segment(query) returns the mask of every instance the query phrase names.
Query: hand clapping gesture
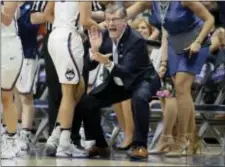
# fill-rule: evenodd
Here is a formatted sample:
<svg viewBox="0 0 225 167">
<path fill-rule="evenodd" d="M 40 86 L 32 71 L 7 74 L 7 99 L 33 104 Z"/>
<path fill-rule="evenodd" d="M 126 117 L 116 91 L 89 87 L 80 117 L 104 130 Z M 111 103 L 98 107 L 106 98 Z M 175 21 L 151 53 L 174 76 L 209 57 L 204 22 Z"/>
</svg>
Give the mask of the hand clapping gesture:
<svg viewBox="0 0 225 167">
<path fill-rule="evenodd" d="M 93 53 L 98 52 L 99 49 L 102 43 L 102 36 L 101 32 L 99 32 L 98 28 L 94 26 L 93 25 L 89 31 L 89 39 L 91 46 L 91 50 Z"/>
</svg>

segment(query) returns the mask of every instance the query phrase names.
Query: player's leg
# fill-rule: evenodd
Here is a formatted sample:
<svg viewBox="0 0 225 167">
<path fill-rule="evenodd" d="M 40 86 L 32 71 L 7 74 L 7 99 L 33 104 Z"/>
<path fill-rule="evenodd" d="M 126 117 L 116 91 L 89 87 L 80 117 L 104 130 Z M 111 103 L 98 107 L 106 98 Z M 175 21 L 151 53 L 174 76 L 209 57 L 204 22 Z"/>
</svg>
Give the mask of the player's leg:
<svg viewBox="0 0 225 167">
<path fill-rule="evenodd" d="M 85 86 L 84 81 L 82 77 L 83 63 L 83 57 L 84 51 L 81 39 L 76 37 L 78 35 L 70 34 L 67 41 L 68 43 L 66 50 L 64 50 L 64 54 L 62 53 L 59 55 L 67 56 L 67 63 L 65 59 L 63 64 L 61 61 L 57 63 L 59 68 L 56 67 L 59 78 L 61 84 L 62 92 L 62 98 L 59 111 L 59 117 L 61 129 L 61 133 L 60 137 L 59 144 L 56 155 L 59 156 L 68 156 L 68 154 L 72 154 L 73 157 L 77 157 L 84 156 L 84 152 L 76 148 L 71 149 L 71 138 L 70 140 L 71 134 L 71 130 L 74 113 L 75 104 L 76 105 L 83 95 L 85 90 Z"/>
<path fill-rule="evenodd" d="M 14 147 L 13 147 L 15 139 L 16 139 L 17 120 L 17 114 L 15 106 L 13 100 L 13 91 L 11 90 L 7 91 L 3 91 L 2 89 L 1 94 L 2 102 L 4 115 L 4 119 L 7 127 L 7 130 L 6 134 L 3 135 L 1 141 L 1 158 L 12 158 L 16 156 L 16 152 L 13 151 Z"/>
<path fill-rule="evenodd" d="M 21 146 L 22 150 L 27 152 L 29 149 L 29 145 L 31 144 L 32 130 L 33 121 L 34 117 L 34 110 L 33 97 L 33 93 L 35 93 L 35 88 L 38 70 L 38 61 L 37 57 L 35 60 L 36 55 L 34 55 L 34 58 L 25 58 L 23 63 L 22 70 L 16 85 L 19 95 L 20 96 L 16 98 L 19 98 L 21 103 L 22 108 L 22 112 L 18 110 L 18 113 L 21 113 L 22 127 L 21 131 L 19 132 L 20 138 L 19 142 Z"/>
<path fill-rule="evenodd" d="M 13 90 L 15 86 L 15 84 L 20 73 L 23 60 L 21 43 L 18 38 L 12 39 L 10 39 L 6 38 L 2 44 L 1 49 L 2 58 L 1 61 L 1 92 L 2 106 L 4 114 L 4 118 L 7 128 L 7 133 L 2 137 L 1 142 L 1 158 L 10 158 L 15 157 L 20 150 L 17 146 L 16 142 L 17 118 L 17 114 L 15 104 L 13 100 Z M 12 45 L 14 49 L 15 50 L 9 50 L 8 48 L 8 44 Z"/>
<path fill-rule="evenodd" d="M 57 151 L 56 155 L 66 157 L 70 156 L 77 151 L 73 144 L 71 144 L 71 133 L 70 129 L 71 129 L 76 101 L 77 97 L 79 100 L 79 96 L 76 96 L 77 88 L 81 79 L 81 73 L 79 72 L 83 67 L 83 50 L 82 41 L 72 41 L 72 34 L 64 32 L 60 33 L 56 33 L 57 30 L 51 34 L 49 38 L 48 49 L 55 66 L 59 78 L 60 84 L 61 82 L 62 97 L 59 110 L 58 118 L 60 125 L 60 130 L 58 125 L 48 140 L 48 144 L 50 139 L 55 138 L 59 136 L 58 141 L 54 143 L 54 147 L 57 147 Z M 73 45 L 81 45 L 78 47 L 78 53 L 82 55 L 80 60 L 82 60 L 81 65 L 82 68 L 77 69 L 77 65 L 74 59 L 73 54 L 79 57 L 79 55 L 74 53 Z M 82 53 L 79 49 L 82 45 Z M 84 91 L 81 91 L 81 94 L 83 94 Z M 54 133 L 57 132 L 57 135 Z"/>
<path fill-rule="evenodd" d="M 17 117 L 18 121 L 17 126 L 17 132 L 19 135 L 21 128 L 22 130 L 22 105 L 20 97 L 20 95 L 17 89 L 15 87 L 14 92 L 14 102 L 16 106 L 18 116 Z"/>
</svg>

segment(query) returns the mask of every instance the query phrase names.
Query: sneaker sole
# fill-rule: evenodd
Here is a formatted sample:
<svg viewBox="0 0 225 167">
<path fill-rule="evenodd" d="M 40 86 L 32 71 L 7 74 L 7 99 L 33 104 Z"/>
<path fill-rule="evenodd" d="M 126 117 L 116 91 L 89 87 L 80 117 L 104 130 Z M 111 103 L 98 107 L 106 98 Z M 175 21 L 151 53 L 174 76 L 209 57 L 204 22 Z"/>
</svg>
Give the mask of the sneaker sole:
<svg viewBox="0 0 225 167">
<path fill-rule="evenodd" d="M 56 157 L 63 158 L 73 157 L 72 156 L 72 154 L 64 153 L 56 153 Z"/>
<path fill-rule="evenodd" d="M 1 154 L 1 159 L 12 159 L 16 156 L 2 156 Z"/>
<path fill-rule="evenodd" d="M 72 153 L 72 158 L 87 158 L 88 156 L 88 154 L 84 154 L 86 155 L 82 154 L 75 154 L 77 155 L 73 154 Z"/>
</svg>

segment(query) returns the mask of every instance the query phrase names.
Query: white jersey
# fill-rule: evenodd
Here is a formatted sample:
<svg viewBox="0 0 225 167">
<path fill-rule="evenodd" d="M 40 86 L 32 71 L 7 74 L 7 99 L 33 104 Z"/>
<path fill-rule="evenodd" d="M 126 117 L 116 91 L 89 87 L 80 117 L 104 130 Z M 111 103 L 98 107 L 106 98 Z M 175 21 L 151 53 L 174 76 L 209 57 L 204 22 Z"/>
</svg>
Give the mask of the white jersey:
<svg viewBox="0 0 225 167">
<path fill-rule="evenodd" d="M 16 36 L 18 35 L 18 27 L 16 17 L 17 13 L 16 13 L 10 25 L 8 26 L 7 26 L 2 23 L 1 24 L 1 37 L 5 37 Z M 4 7 L 1 9 L 4 10 Z"/>
<path fill-rule="evenodd" d="M 79 14 L 80 16 L 79 7 L 79 2 L 73 1 L 68 2 L 66 1 L 59 1 L 55 2 L 54 14 L 55 16 L 54 18 L 53 29 L 56 28 L 66 28 L 74 30 L 80 31 L 82 27 L 81 26 L 79 22 Z"/>
</svg>

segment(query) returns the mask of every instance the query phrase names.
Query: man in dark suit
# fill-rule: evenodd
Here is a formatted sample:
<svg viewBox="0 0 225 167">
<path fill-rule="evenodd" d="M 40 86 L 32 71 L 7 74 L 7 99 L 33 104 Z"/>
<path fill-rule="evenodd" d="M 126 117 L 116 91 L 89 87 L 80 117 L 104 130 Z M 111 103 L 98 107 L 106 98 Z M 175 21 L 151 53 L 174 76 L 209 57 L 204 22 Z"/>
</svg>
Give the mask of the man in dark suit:
<svg viewBox="0 0 225 167">
<path fill-rule="evenodd" d="M 160 84 L 158 76 L 151 63 L 149 60 L 146 43 L 140 34 L 128 26 L 126 20 L 126 11 L 123 7 L 117 6 L 111 6 L 105 10 L 105 19 L 108 30 L 102 34 L 98 32 L 97 28 L 92 27 L 90 33 L 90 39 L 91 47 L 89 51 L 90 53 L 90 59 L 87 66 L 90 70 L 95 68 L 99 63 L 104 64 L 104 81 L 92 90 L 89 94 L 85 95 L 77 105 L 75 116 L 76 120 L 76 114 L 82 112 L 84 125 L 85 129 L 89 129 L 91 133 L 87 139 L 88 140 L 95 140 L 96 144 L 88 150 L 89 154 L 89 157 L 98 156 L 106 157 L 109 156 L 110 152 L 107 145 L 100 122 L 100 116 L 99 109 L 124 100 L 131 98 L 132 108 L 135 126 L 135 130 L 133 142 L 133 146 L 129 154 L 131 157 L 140 158 L 148 158 L 147 142 L 149 127 L 149 102 L 152 96 Z"/>
</svg>

